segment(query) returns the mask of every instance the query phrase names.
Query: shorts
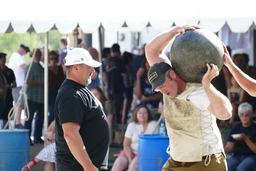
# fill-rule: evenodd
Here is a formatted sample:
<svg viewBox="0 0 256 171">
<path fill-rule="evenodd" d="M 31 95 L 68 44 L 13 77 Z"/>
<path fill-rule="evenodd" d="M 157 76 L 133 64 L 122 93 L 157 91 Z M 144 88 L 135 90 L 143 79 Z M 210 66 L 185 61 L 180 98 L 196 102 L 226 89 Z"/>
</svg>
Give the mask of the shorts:
<svg viewBox="0 0 256 171">
<path fill-rule="evenodd" d="M 215 153 L 217 154 L 212 154 L 211 157 L 209 165 L 205 166 L 205 162 L 206 158 L 204 157 L 203 156 L 202 161 L 198 162 L 182 162 L 174 161 L 171 157 L 167 160 L 162 169 L 162 171 L 198 171 L 202 170 L 213 171 L 227 171 L 227 164 L 225 156 L 224 157 L 223 153 Z M 218 161 L 220 162 L 217 162 Z"/>
<path fill-rule="evenodd" d="M 126 154 L 125 154 L 124 150 L 121 150 L 118 156 L 118 157 L 121 156 L 127 158 Z M 136 156 L 137 158 L 137 154 L 132 153 L 132 158 L 133 160 Z"/>
<path fill-rule="evenodd" d="M 20 95 L 20 91 L 22 87 L 16 87 L 12 89 L 12 93 L 15 104 L 16 104 Z M 20 100 L 20 105 L 24 105 L 24 96 L 22 96 Z"/>
</svg>

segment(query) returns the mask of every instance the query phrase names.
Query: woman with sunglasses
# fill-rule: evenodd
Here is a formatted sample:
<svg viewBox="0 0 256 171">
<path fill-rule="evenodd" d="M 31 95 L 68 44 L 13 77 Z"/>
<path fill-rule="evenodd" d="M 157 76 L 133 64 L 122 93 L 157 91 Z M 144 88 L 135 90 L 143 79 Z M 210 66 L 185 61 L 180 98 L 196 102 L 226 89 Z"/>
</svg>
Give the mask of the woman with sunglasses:
<svg viewBox="0 0 256 171">
<path fill-rule="evenodd" d="M 48 124 L 50 124 L 54 119 L 54 105 L 58 90 L 64 80 L 65 79 L 63 70 L 61 65 L 58 65 L 59 61 L 59 55 L 58 53 L 54 51 L 50 51 L 48 57 L 49 55 L 49 64 L 48 68 L 49 68 L 48 76 L 49 84 L 48 105 L 49 113 L 48 120 Z"/>
<path fill-rule="evenodd" d="M 253 116 L 253 112 L 252 105 L 246 102 L 239 104 L 238 111 L 238 115 L 240 119 L 241 122 L 233 126 L 228 137 L 227 142 L 224 149 L 227 154 L 233 153 L 233 156 L 227 161 L 228 169 L 230 171 L 251 171 L 255 169 L 256 169 L 256 125 L 252 120 Z"/>
</svg>

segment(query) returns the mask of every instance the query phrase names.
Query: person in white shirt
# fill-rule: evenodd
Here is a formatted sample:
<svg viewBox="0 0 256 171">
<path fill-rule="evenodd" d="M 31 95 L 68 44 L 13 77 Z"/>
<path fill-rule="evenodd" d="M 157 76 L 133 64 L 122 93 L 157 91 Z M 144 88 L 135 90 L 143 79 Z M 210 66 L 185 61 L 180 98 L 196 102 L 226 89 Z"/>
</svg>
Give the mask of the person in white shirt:
<svg viewBox="0 0 256 171">
<path fill-rule="evenodd" d="M 119 154 L 117 159 L 115 161 L 111 171 L 118 171 L 128 169 L 127 171 L 131 171 L 138 170 L 138 154 L 137 156 L 138 151 L 139 135 L 150 134 L 157 134 L 159 131 L 156 120 L 154 121 L 149 109 L 145 106 L 140 106 L 135 109 L 133 116 L 133 122 L 129 123 L 125 133 L 125 136 L 123 144 L 124 150 L 121 150 Z"/>
<path fill-rule="evenodd" d="M 16 79 L 17 87 L 16 87 L 12 89 L 12 93 L 15 104 L 17 103 L 19 104 L 19 108 L 18 108 L 15 120 L 15 128 L 19 129 L 23 129 L 23 125 L 21 123 L 21 112 L 23 108 L 24 102 L 24 101 L 23 97 L 21 97 L 19 102 L 18 102 L 20 94 L 20 91 L 23 85 L 25 76 L 24 75 L 24 69 L 27 63 L 26 62 L 24 58 L 24 57 L 30 50 L 28 46 L 24 44 L 20 44 L 20 46 L 18 50 L 11 55 L 9 62 L 9 66 L 14 72 L 15 77 Z"/>
</svg>

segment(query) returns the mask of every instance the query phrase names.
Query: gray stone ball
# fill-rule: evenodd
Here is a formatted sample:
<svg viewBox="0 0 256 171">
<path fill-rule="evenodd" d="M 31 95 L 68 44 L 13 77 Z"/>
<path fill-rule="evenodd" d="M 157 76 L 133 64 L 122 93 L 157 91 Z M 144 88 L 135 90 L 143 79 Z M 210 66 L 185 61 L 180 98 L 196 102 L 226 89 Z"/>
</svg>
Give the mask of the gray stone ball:
<svg viewBox="0 0 256 171">
<path fill-rule="evenodd" d="M 207 69 L 206 63 L 212 63 L 218 66 L 219 70 L 223 67 L 223 61 L 224 49 L 220 39 L 212 32 L 208 30 L 204 29 L 197 29 L 195 30 L 186 30 L 185 34 L 179 34 L 174 40 L 171 46 L 170 53 L 170 58 L 174 71 L 186 82 L 201 83 L 201 80 L 204 74 L 206 73 Z"/>
</svg>

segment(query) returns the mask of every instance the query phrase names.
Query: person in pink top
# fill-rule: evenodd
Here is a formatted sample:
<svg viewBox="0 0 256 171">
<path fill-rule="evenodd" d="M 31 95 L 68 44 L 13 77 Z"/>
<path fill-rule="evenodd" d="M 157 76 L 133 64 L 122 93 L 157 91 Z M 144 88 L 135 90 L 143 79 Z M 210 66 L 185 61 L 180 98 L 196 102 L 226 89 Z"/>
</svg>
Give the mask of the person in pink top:
<svg viewBox="0 0 256 171">
<path fill-rule="evenodd" d="M 58 64 L 59 62 L 59 55 L 58 53 L 54 51 L 50 51 L 49 54 L 49 64 L 50 64 L 48 68 L 49 70 L 49 74 L 48 72 L 49 78 L 48 76 L 49 84 L 48 103 L 49 108 L 48 123 L 49 125 L 54 119 L 54 105 L 57 94 L 58 91 L 61 85 L 65 78 L 62 66 Z"/>
</svg>

